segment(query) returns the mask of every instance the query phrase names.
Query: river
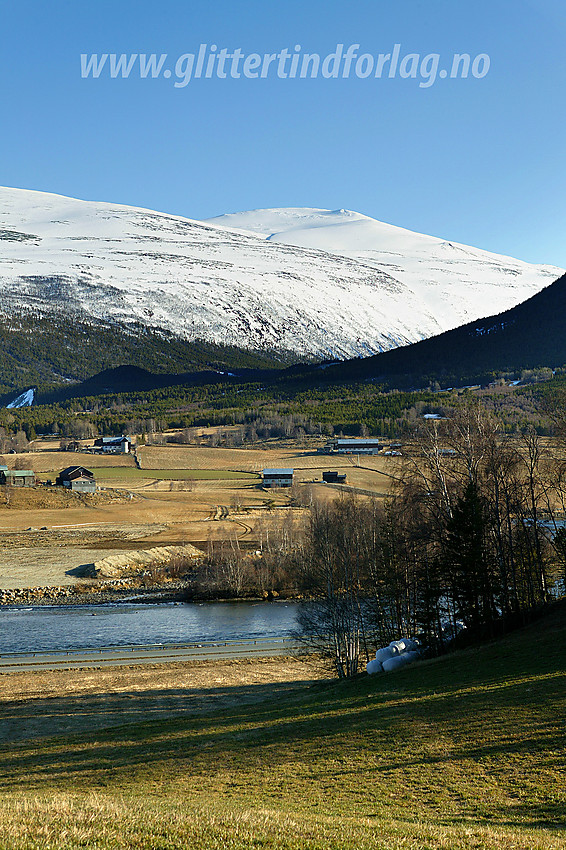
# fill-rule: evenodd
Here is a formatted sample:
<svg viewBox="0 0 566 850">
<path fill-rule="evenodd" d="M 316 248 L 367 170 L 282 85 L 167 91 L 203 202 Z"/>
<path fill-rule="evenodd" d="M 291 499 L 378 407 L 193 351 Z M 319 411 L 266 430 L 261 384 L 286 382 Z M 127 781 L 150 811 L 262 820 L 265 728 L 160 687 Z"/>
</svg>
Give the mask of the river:
<svg viewBox="0 0 566 850">
<path fill-rule="evenodd" d="M 28 653 L 47 651 L 87 649 L 114 646 L 168 644 L 245 639 L 262 637 L 278 638 L 290 636 L 294 629 L 299 602 L 250 602 L 216 603 L 126 604 L 91 606 L 74 606 L 0 609 L 0 654 L 17 652 Z"/>
</svg>

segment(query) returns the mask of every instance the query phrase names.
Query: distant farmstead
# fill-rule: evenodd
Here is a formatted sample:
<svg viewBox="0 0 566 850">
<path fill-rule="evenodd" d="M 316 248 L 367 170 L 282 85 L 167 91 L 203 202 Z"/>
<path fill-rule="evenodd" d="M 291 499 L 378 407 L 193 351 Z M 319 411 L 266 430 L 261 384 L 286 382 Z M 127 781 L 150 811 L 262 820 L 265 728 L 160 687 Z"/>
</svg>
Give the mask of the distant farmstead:
<svg viewBox="0 0 566 850">
<path fill-rule="evenodd" d="M 30 487 L 35 485 L 36 481 L 35 473 L 31 470 L 9 470 L 4 466 L 0 466 L 0 484 L 18 487 Z"/>
<path fill-rule="evenodd" d="M 262 472 L 262 483 L 264 487 L 289 487 L 293 485 L 294 469 L 283 468 L 285 469 L 264 469 Z"/>
<path fill-rule="evenodd" d="M 319 451 L 326 454 L 358 454 L 375 455 L 383 448 L 383 444 L 376 438 L 369 438 L 365 439 L 359 438 L 354 438 L 350 439 L 344 438 L 339 439 L 334 439 L 330 441 Z"/>
<path fill-rule="evenodd" d="M 324 471 L 322 476 L 324 483 L 344 483 L 346 480 L 346 474 L 342 472 L 342 474 L 337 471 Z"/>
<path fill-rule="evenodd" d="M 114 453 L 121 453 L 126 454 L 130 453 L 132 446 L 131 442 L 126 436 L 119 436 L 121 437 L 97 438 L 94 443 L 95 448 L 103 452 Z"/>
<path fill-rule="evenodd" d="M 70 466 L 61 472 L 56 480 L 56 485 L 65 487 L 77 492 L 88 493 L 92 493 L 96 492 L 96 484 L 93 472 L 81 466 Z"/>
</svg>

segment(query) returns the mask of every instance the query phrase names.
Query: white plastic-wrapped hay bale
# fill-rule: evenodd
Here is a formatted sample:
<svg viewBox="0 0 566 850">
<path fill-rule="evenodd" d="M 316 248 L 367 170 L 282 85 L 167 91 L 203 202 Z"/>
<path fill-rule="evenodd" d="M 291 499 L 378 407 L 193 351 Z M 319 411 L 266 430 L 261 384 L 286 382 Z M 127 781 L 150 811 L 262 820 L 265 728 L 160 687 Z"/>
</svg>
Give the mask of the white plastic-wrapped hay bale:
<svg viewBox="0 0 566 850">
<path fill-rule="evenodd" d="M 403 653 L 403 654 L 395 656 L 391 658 L 384 661 L 382 665 L 384 672 L 392 672 L 401 668 L 405 666 L 410 663 L 411 659 L 409 658 L 407 653 Z"/>
<path fill-rule="evenodd" d="M 413 640 L 409 638 L 405 638 L 393 641 L 389 644 L 389 647 L 395 650 L 400 654 L 404 653 L 404 652 L 416 650 L 418 648 L 418 644 Z"/>
<path fill-rule="evenodd" d="M 382 663 L 387 660 L 395 656 L 398 652 L 394 649 L 390 647 L 386 647 L 377 650 L 376 655 L 376 660 Z"/>
<path fill-rule="evenodd" d="M 369 675 L 374 675 L 383 672 L 383 668 L 381 662 L 375 659 L 373 659 L 367 663 L 366 670 Z"/>
</svg>

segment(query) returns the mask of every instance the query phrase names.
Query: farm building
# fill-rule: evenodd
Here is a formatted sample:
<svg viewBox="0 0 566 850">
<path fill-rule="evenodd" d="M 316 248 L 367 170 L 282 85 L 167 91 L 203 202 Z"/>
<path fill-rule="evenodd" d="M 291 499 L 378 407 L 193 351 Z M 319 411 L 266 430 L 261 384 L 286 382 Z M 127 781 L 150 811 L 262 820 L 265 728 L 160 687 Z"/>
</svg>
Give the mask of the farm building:
<svg viewBox="0 0 566 850">
<path fill-rule="evenodd" d="M 320 451 L 326 454 L 359 454 L 374 455 L 378 453 L 383 447 L 377 438 L 343 438 L 339 439 L 334 439 L 330 441 Z"/>
<path fill-rule="evenodd" d="M 105 438 L 105 437 L 97 438 L 94 443 L 95 448 L 103 452 L 114 453 L 121 453 L 126 454 L 130 452 L 132 445 L 130 440 L 125 436 Z"/>
<path fill-rule="evenodd" d="M 346 474 L 340 474 L 336 471 L 325 471 L 322 476 L 324 483 L 342 483 L 346 481 Z"/>
<path fill-rule="evenodd" d="M 262 472 L 262 485 L 265 487 L 287 487 L 292 486 L 293 483 L 294 469 L 264 469 Z"/>
<path fill-rule="evenodd" d="M 72 440 L 67 443 L 62 443 L 60 450 L 67 452 L 77 452 L 81 451 L 81 443 L 76 440 Z"/>
<path fill-rule="evenodd" d="M 96 484 L 94 474 L 89 470 L 81 466 L 70 466 L 61 472 L 56 480 L 56 484 L 67 488 L 77 492 L 88 493 L 92 493 L 96 492 Z"/>
<path fill-rule="evenodd" d="M 13 486 L 16 487 L 27 487 L 34 486 L 36 482 L 35 473 L 31 470 L 8 470 L 5 466 L 0 469 L 0 484 Z"/>
</svg>

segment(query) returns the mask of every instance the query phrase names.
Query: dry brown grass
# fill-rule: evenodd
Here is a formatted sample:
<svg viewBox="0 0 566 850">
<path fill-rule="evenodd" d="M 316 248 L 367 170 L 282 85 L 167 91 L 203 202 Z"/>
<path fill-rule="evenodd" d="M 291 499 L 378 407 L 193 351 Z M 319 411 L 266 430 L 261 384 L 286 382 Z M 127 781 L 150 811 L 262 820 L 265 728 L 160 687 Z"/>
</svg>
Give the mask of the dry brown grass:
<svg viewBox="0 0 566 850">
<path fill-rule="evenodd" d="M 124 532 L 129 541 L 138 540 L 142 549 L 148 546 L 190 543 L 201 545 L 207 541 L 237 536 L 253 546 L 262 508 L 268 503 L 276 507 L 288 505 L 292 494 L 287 490 L 263 491 L 256 480 L 155 480 L 150 469 L 140 478 L 128 474 L 134 463 L 133 457 L 39 451 L 25 456 L 44 478 L 55 478 L 55 472 L 72 463 L 101 468 L 97 474 L 99 483 L 114 490 L 109 493 L 81 499 L 59 489 L 51 491 L 44 488 L 11 490 L 9 507 L 0 492 L 0 545 L 3 535 L 13 551 L 0 568 L 0 587 L 15 587 L 70 583 L 68 570 L 91 560 L 85 550 L 122 548 Z M 382 495 L 386 494 L 391 481 L 385 474 L 396 468 L 395 459 L 379 457 L 360 458 L 361 467 L 355 466 L 356 458 L 319 455 L 300 446 L 261 447 L 257 449 L 196 448 L 172 446 L 146 446 L 140 448 L 143 468 L 151 466 L 156 470 L 181 469 L 180 479 L 186 478 L 189 470 L 256 472 L 265 467 L 291 466 L 295 469 L 298 483 L 320 480 L 324 469 L 336 469 L 347 473 L 347 484 Z M 333 499 L 339 497 L 339 490 L 316 483 L 313 490 L 320 498 Z M 26 530 L 47 527 L 47 539 L 34 541 Z M 58 530 L 62 526 L 75 530 L 73 540 L 59 541 Z M 234 516 L 230 508 L 235 503 L 252 510 L 251 514 Z M 218 505 L 228 509 L 228 519 L 216 520 Z M 114 467 L 122 478 L 111 474 Z M 117 501 L 115 492 L 123 493 Z M 64 546 L 64 557 L 58 556 Z"/>
<path fill-rule="evenodd" d="M 292 467 L 298 470 L 350 469 L 357 461 L 357 456 L 326 455 L 318 454 L 310 448 L 305 448 L 298 445 L 294 447 L 267 447 L 263 443 L 256 448 L 223 448 L 164 446 L 143 446 L 138 449 L 141 465 L 145 469 L 166 469 L 170 468 L 189 469 L 216 469 L 239 470 L 250 472 L 259 472 L 265 467 Z M 378 470 L 388 470 L 396 459 L 378 456 L 362 457 L 359 464 Z"/>
<path fill-rule="evenodd" d="M 327 675 L 322 668 L 291 658 L 274 659 L 232 659 L 228 661 L 204 661 L 178 662 L 98 669 L 39 671 L 0 674 L 0 742 L 10 742 L 65 733 L 80 732 L 87 726 L 90 730 L 107 728 L 127 722 L 206 713 L 235 705 L 258 701 L 276 693 L 281 697 L 292 693 L 309 682 L 322 679 Z"/>
<path fill-rule="evenodd" d="M 12 469 L 17 460 L 20 464 L 23 460 L 37 473 L 57 473 L 71 465 L 83 466 L 87 468 L 105 466 L 135 466 L 134 456 L 128 455 L 108 455 L 77 452 L 63 452 L 56 450 L 52 451 L 35 451 L 22 454 L 5 456 L 6 464 Z M 55 475 L 45 475 L 44 477 L 55 477 Z"/>
</svg>

